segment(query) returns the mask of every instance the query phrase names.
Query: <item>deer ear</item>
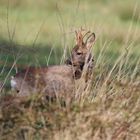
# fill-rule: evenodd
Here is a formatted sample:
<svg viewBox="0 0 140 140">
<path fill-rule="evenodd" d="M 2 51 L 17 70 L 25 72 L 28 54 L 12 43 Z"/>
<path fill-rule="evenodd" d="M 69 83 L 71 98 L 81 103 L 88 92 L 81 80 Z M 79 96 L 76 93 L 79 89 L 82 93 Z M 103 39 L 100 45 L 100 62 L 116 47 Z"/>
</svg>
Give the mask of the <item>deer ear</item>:
<svg viewBox="0 0 140 140">
<path fill-rule="evenodd" d="M 90 34 L 88 38 L 87 38 L 85 43 L 87 48 L 90 49 L 92 46 L 94 42 L 96 37 L 95 38 L 95 33 L 91 33 L 93 34 Z"/>
</svg>

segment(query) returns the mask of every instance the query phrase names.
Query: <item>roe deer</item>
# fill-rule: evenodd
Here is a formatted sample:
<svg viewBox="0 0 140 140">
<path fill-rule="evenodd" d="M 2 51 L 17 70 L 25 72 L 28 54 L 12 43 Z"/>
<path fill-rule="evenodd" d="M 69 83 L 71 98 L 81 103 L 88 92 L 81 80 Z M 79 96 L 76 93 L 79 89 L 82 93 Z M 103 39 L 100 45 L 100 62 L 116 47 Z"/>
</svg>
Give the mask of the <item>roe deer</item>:
<svg viewBox="0 0 140 140">
<path fill-rule="evenodd" d="M 95 34 L 93 33 L 87 32 L 87 33 L 83 35 L 81 30 L 77 31 L 76 32 L 76 44 L 74 48 L 72 50 L 70 59 L 66 60 L 66 63 L 63 65 L 59 65 L 44 67 L 36 68 L 38 67 L 30 67 L 19 72 L 14 76 L 12 76 L 11 81 L 11 87 L 17 91 L 19 96 L 25 96 L 29 95 L 33 93 L 42 93 L 46 96 L 51 97 L 66 97 L 71 98 L 70 97 L 74 96 L 74 90 L 76 81 L 81 77 L 83 69 L 86 62 L 88 65 L 88 69 L 87 76 L 85 80 L 87 81 L 88 80 L 88 76 L 90 76 L 90 70 L 93 66 L 93 62 L 92 56 L 90 52 L 92 46 L 95 40 Z M 88 36 L 84 42 L 85 35 L 86 36 L 87 36 L 88 34 Z"/>
</svg>

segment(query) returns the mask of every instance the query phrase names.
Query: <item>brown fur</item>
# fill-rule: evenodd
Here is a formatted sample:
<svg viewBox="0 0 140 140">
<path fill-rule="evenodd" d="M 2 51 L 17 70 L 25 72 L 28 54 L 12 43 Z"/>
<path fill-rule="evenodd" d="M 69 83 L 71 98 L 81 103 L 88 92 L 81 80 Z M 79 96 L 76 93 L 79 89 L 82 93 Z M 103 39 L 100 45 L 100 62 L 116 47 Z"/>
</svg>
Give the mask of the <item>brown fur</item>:
<svg viewBox="0 0 140 140">
<path fill-rule="evenodd" d="M 74 95 L 75 89 L 75 82 L 81 77 L 84 67 L 87 66 L 87 73 L 85 79 L 86 82 L 89 79 L 90 75 L 93 65 L 93 60 L 92 56 L 90 52 L 91 46 L 92 46 L 95 39 L 95 34 L 89 32 L 84 35 L 83 35 L 81 29 L 80 31 L 76 31 L 76 44 L 71 53 L 71 54 L 70 58 L 66 61 L 66 64 L 62 65 L 58 65 L 46 67 L 39 67 L 41 68 L 34 67 L 30 67 L 18 73 L 13 77 L 12 77 L 11 81 L 17 82 L 16 83 L 13 88 L 17 91 L 19 92 L 18 95 L 23 96 L 30 95 L 28 94 L 35 93 L 42 93 L 50 97 L 71 97 Z M 86 40 L 84 42 L 84 38 L 88 33 L 89 35 Z"/>
</svg>

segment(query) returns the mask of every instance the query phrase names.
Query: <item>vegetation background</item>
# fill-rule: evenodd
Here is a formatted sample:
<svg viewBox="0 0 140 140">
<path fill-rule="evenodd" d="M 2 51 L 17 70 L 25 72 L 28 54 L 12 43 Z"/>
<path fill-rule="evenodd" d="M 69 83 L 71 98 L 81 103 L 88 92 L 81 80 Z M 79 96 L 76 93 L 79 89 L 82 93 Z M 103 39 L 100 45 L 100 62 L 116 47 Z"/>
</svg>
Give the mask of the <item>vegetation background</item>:
<svg viewBox="0 0 140 140">
<path fill-rule="evenodd" d="M 71 108 L 71 109 L 68 113 L 65 109 L 57 106 L 45 109 L 34 110 L 36 107 L 29 111 L 26 107 L 23 117 L 14 115 L 19 119 L 15 119 L 13 124 L 13 119 L 5 119 L 1 114 L 0 125 L 0 133 L 3 139 L 15 139 L 21 137 L 25 139 L 68 139 L 110 139 L 116 140 L 125 139 L 140 139 L 140 83 L 140 11 L 140 0 L 58 0 L 0 0 L 0 80 L 5 82 L 8 89 L 9 85 L 9 77 L 15 72 L 15 68 L 11 69 L 14 62 L 17 61 L 18 70 L 28 65 L 40 66 L 63 63 L 63 62 L 69 53 L 75 42 L 74 37 L 74 31 L 80 27 L 94 31 L 97 37 L 93 50 L 95 57 L 96 64 L 95 69 L 95 80 L 93 86 L 92 98 L 83 105 L 79 107 L 79 102 Z M 111 82 L 109 86 L 104 84 L 111 78 Z M 11 134 L 14 130 L 15 134 Z"/>
</svg>

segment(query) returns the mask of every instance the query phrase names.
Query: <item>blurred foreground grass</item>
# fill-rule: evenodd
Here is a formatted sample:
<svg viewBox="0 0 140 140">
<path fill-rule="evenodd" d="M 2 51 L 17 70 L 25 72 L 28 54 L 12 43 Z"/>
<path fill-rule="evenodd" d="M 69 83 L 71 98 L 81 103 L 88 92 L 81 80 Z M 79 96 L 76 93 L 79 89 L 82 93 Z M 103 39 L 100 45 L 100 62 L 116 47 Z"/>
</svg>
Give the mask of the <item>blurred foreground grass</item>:
<svg viewBox="0 0 140 140">
<path fill-rule="evenodd" d="M 95 68 L 93 83 L 92 84 L 92 90 L 87 90 L 79 92 L 77 90 L 73 100 L 69 106 L 64 106 L 63 100 L 59 99 L 53 102 L 46 101 L 39 93 L 37 96 L 20 97 L 15 95 L 17 94 L 9 90 L 8 95 L 0 97 L 0 139 L 3 140 L 46 140 L 44 139 L 51 140 L 88 140 L 130 140 L 139 140 L 140 138 L 140 77 L 136 75 L 138 69 L 136 68 L 134 72 L 129 75 L 126 71 L 124 75 L 124 69 L 119 70 L 114 67 L 114 70 L 109 71 L 106 67 L 102 67 L 98 72 Z M 82 80 L 81 82 L 80 82 L 83 87 Z M 121 64 L 119 63 L 117 66 Z"/>
</svg>

